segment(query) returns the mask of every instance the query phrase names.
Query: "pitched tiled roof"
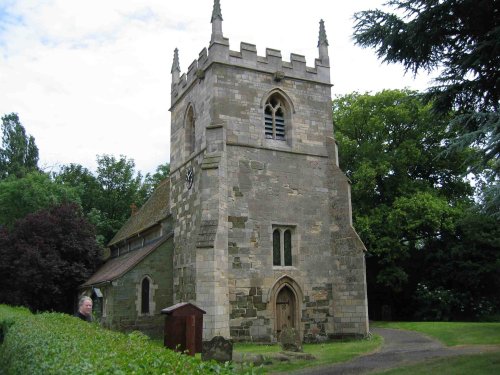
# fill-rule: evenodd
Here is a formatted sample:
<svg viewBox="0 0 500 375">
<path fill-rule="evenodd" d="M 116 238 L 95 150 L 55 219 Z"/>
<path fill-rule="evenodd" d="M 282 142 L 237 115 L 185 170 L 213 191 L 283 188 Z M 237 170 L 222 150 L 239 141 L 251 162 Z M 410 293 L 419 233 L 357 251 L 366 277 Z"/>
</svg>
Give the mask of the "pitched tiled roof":
<svg viewBox="0 0 500 375">
<path fill-rule="evenodd" d="M 81 287 L 86 287 L 112 281 L 122 276 L 123 275 L 135 266 L 148 255 L 155 250 L 168 239 L 172 237 L 173 233 L 169 235 L 162 237 L 138 250 L 132 250 L 121 256 L 115 258 L 111 258 L 88 279 Z"/>
<path fill-rule="evenodd" d="M 120 229 L 109 243 L 108 246 L 111 246 L 119 242 L 137 234 L 152 226 L 168 216 L 170 214 L 169 203 L 169 197 L 170 179 L 166 177 L 154 191 L 151 196 L 137 212 L 130 217 Z"/>
</svg>

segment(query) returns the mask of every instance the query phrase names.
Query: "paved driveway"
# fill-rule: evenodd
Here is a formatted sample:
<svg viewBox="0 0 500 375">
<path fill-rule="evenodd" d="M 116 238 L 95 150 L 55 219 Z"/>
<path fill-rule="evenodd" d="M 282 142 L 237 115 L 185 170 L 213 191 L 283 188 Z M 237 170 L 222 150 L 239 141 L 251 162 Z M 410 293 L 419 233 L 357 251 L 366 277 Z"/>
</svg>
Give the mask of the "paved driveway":
<svg viewBox="0 0 500 375">
<path fill-rule="evenodd" d="M 437 341 L 427 336 L 413 331 L 379 328 L 373 328 L 371 332 L 380 335 L 384 338 L 384 343 L 381 349 L 377 352 L 359 357 L 344 363 L 311 369 L 302 370 L 297 372 L 293 372 L 294 375 L 331 375 L 364 374 L 380 371 L 391 368 L 399 367 L 435 358 L 446 357 L 468 354 L 477 354 L 488 351 L 498 350 L 498 347 L 490 346 L 465 346 L 449 348 Z"/>
</svg>

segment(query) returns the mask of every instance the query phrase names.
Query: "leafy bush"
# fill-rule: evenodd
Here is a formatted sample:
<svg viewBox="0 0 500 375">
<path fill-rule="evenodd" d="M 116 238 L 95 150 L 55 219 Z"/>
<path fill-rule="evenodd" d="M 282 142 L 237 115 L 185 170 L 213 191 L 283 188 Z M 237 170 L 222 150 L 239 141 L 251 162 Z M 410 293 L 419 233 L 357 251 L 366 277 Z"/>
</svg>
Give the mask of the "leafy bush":
<svg viewBox="0 0 500 375">
<path fill-rule="evenodd" d="M 4 305 L 0 305 L 0 344 L 2 344 L 5 336 L 9 328 L 14 324 L 16 317 L 27 316 L 31 315 L 29 309 L 22 307 L 11 307 Z"/>
<path fill-rule="evenodd" d="M 426 321 L 447 321 L 460 319 L 466 317 L 476 320 L 483 320 L 487 317 L 493 317 L 496 311 L 497 301 L 483 297 L 476 297 L 467 291 L 458 291 L 441 287 L 432 288 L 422 283 L 418 283 L 415 298 L 418 307 L 415 315 L 418 319 Z"/>
<path fill-rule="evenodd" d="M 95 323 L 91 324 L 62 313 L 45 313 L 33 315 L 25 311 L 0 305 L 0 326 L 10 320 L 10 326 L 0 347 L 0 368 L 10 375 L 39 374 L 203 374 L 211 373 L 218 374 L 260 374 L 260 369 L 245 365 L 235 368 L 229 363 L 203 362 L 195 358 L 163 348 L 152 342 L 144 335 L 138 332 L 124 334 L 103 329 Z"/>
</svg>

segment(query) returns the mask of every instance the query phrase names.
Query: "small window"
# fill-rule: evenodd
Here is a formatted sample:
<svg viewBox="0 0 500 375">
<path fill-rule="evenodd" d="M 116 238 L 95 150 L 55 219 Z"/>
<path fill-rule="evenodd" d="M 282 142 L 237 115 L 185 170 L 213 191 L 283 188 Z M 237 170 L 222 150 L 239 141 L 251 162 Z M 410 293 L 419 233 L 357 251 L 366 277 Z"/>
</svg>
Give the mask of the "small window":
<svg viewBox="0 0 500 375">
<path fill-rule="evenodd" d="M 288 228 L 284 233 L 284 265 L 287 266 L 291 266 L 292 264 L 292 249 L 291 236 L 291 232 Z"/>
<path fill-rule="evenodd" d="M 276 94 L 271 96 L 268 100 L 265 105 L 264 115 L 265 127 L 265 136 L 267 139 L 282 140 L 286 140 L 285 117 L 285 112 L 286 108 L 283 100 Z"/>
<path fill-rule="evenodd" d="M 192 106 L 190 106 L 187 112 L 185 124 L 185 129 L 186 145 L 185 145 L 188 156 L 189 155 L 195 151 L 195 139 L 196 141 L 195 132 L 195 117 L 194 110 Z"/>
<path fill-rule="evenodd" d="M 141 287 L 141 313 L 144 314 L 148 314 L 150 311 L 150 283 L 149 279 L 146 277 L 142 280 Z"/>
<path fill-rule="evenodd" d="M 281 265 L 281 258 L 280 233 L 279 229 L 275 229 L 273 233 L 273 266 L 277 266 Z"/>
<path fill-rule="evenodd" d="M 288 227 L 278 227 L 273 230 L 273 266 L 292 266 L 292 229 Z"/>
</svg>

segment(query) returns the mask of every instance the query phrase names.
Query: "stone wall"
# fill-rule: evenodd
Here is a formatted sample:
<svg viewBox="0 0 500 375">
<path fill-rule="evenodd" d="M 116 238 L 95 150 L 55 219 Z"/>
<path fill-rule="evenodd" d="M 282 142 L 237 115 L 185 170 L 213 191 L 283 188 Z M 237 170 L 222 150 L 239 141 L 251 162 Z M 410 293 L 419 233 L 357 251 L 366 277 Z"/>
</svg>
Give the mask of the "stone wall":
<svg viewBox="0 0 500 375">
<path fill-rule="evenodd" d="M 327 61 L 316 60 L 313 68 L 307 67 L 303 56 L 292 54 L 289 62 L 283 61 L 279 50 L 267 49 L 266 56 L 257 56 L 255 45 L 242 43 L 239 51 L 230 51 L 228 39 L 220 38 L 210 44 L 189 67 L 187 74 L 176 76 L 172 83 L 171 188 L 171 211 L 176 220 L 175 231 L 174 272 L 175 302 L 193 302 L 205 310 L 204 340 L 220 334 L 238 340 L 276 341 L 276 295 L 284 285 L 293 291 L 297 311 L 295 324 L 302 336 L 312 341 L 319 337 L 367 333 L 367 312 L 363 246 L 351 225 L 349 183 L 338 166 L 336 147 L 333 140 L 330 73 Z M 264 130 L 264 104 L 272 94 L 279 94 L 286 107 L 286 141 L 267 139 Z M 273 266 L 273 230 L 277 228 L 289 229 L 292 234 L 292 266 Z M 188 135 L 186 125 L 186 113 L 193 107 L 195 122 L 195 149 L 187 152 Z M 185 178 L 190 168 L 194 173 L 194 185 L 186 189 Z"/>
<path fill-rule="evenodd" d="M 123 331 L 139 330 L 155 338 L 163 337 L 164 316 L 160 314 L 161 310 L 173 304 L 172 283 L 172 265 L 173 239 L 170 238 L 145 258 L 131 270 L 113 282 L 111 286 L 100 287 L 104 297 L 104 315 L 102 319 L 103 326 L 112 329 Z M 144 276 L 149 276 L 152 281 L 153 309 L 150 314 L 140 315 L 140 284 Z"/>
</svg>

